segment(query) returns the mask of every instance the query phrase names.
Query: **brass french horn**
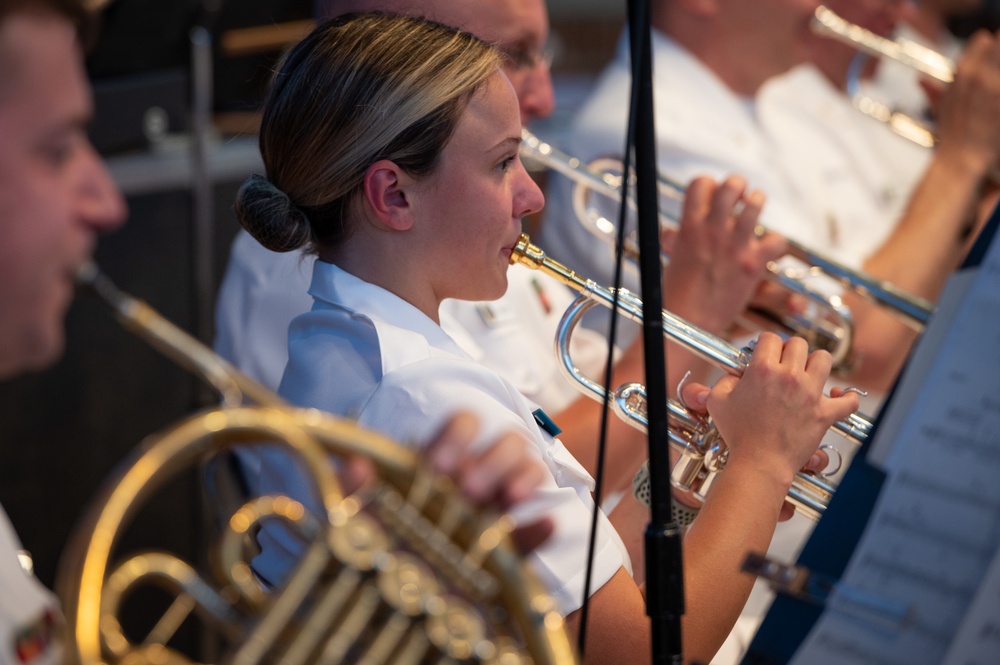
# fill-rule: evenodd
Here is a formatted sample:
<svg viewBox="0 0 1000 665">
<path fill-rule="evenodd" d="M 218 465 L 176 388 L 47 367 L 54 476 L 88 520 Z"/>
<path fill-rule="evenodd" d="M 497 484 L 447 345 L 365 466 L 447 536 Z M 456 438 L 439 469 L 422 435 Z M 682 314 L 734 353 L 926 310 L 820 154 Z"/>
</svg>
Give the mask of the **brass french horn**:
<svg viewBox="0 0 1000 665">
<path fill-rule="evenodd" d="M 106 483 L 103 492 L 89 507 L 61 561 L 57 589 L 63 603 L 67 627 L 67 661 L 74 663 L 187 663 L 196 660 L 173 645 L 176 629 L 193 615 L 214 638 L 221 663 L 253 663 L 573 663 L 576 659 L 554 604 L 522 562 L 508 538 L 510 520 L 482 514 L 467 503 L 448 480 L 422 471 L 415 454 L 382 436 L 316 410 L 292 408 L 144 304 L 119 291 L 91 265 L 79 279 L 110 303 L 123 324 L 219 389 L 224 405 L 192 416 L 145 441 Z M 231 514 L 203 569 L 168 551 L 119 554 L 120 536 L 156 491 L 180 474 L 238 446 L 279 445 L 300 460 L 327 514 L 319 518 L 285 495 L 250 497 Z M 304 553 L 286 582 L 268 590 L 250 568 L 254 529 L 265 520 L 280 520 L 304 540 Z M 137 638 L 125 628 L 128 599 L 150 584 L 166 590 L 172 602 L 147 635 Z M 341 484 L 333 459 L 364 458 L 374 470 L 374 479 L 350 491 Z"/>
</svg>

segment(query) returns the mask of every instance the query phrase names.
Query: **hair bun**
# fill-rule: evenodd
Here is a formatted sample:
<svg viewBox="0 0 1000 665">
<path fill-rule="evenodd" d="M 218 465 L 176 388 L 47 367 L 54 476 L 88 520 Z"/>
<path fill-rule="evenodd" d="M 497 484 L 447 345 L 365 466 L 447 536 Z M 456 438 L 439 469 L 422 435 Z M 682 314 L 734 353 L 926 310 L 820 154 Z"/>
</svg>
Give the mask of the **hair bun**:
<svg viewBox="0 0 1000 665">
<path fill-rule="evenodd" d="M 241 186 L 236 197 L 235 212 L 242 227 L 267 249 L 278 252 L 287 252 L 301 248 L 310 241 L 312 234 L 308 218 L 291 200 L 285 192 L 279 189 L 266 177 L 258 174 L 252 174 Z"/>
</svg>

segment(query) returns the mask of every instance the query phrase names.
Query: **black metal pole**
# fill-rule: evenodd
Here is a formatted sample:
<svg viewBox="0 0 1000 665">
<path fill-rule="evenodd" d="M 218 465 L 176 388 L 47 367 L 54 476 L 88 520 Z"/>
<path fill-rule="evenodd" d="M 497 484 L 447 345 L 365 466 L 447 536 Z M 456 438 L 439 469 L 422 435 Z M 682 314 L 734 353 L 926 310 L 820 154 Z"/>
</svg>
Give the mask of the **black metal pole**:
<svg viewBox="0 0 1000 665">
<path fill-rule="evenodd" d="M 649 1 L 645 0 L 629 0 L 629 25 L 632 59 L 632 101 L 630 126 L 633 130 L 628 147 L 634 148 L 638 229 L 640 256 L 640 281 L 643 306 L 643 331 L 646 389 L 647 393 L 651 519 L 645 534 L 645 556 L 647 613 L 651 622 L 653 663 L 682 663 L 681 617 L 684 611 L 681 535 L 680 526 L 672 519 L 669 475 L 667 403 L 666 360 L 662 327 L 662 295 L 656 162 Z"/>
</svg>

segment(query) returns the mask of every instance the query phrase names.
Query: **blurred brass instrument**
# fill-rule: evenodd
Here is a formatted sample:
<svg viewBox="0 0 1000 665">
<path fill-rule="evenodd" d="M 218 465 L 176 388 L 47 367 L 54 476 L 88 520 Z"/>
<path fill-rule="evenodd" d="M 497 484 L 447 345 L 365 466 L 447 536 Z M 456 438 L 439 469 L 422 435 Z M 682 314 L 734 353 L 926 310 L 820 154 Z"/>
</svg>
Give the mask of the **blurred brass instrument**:
<svg viewBox="0 0 1000 665">
<path fill-rule="evenodd" d="M 891 59 L 945 84 L 954 81 L 955 64 L 953 60 L 916 42 L 902 38 L 888 39 L 847 21 L 826 7 L 818 6 L 810 26 L 816 34 L 838 40 L 858 50 L 858 56 L 852 61 L 847 78 L 846 87 L 854 105 L 862 112 L 887 124 L 896 133 L 920 145 L 930 148 L 936 144 L 935 132 L 926 124 L 865 95 L 860 86 L 861 77 L 869 56 Z"/>
<path fill-rule="evenodd" d="M 743 319 L 739 323 L 756 328 L 766 327 L 786 335 L 793 334 L 806 338 L 812 348 L 826 349 L 833 356 L 835 369 L 845 370 L 850 367 L 853 332 L 853 320 L 849 309 L 838 296 L 820 293 L 807 284 L 807 278 L 823 275 L 850 289 L 860 296 L 886 308 L 905 323 L 917 330 L 924 328 L 934 310 L 934 305 L 927 300 L 907 293 L 888 282 L 866 275 L 816 253 L 794 240 L 786 239 L 789 255 L 805 264 L 804 268 L 769 266 L 768 278 L 791 292 L 807 298 L 814 306 L 804 313 L 791 311 L 760 313 L 751 320 Z M 588 202 L 591 191 L 615 201 L 620 201 L 622 188 L 621 166 L 619 160 L 601 159 L 585 164 L 522 129 L 521 154 L 567 177 L 574 182 L 574 211 L 586 228 L 610 244 L 616 241 L 615 225 L 601 216 Z M 680 204 L 685 194 L 685 187 L 659 173 L 657 183 L 660 196 Z M 661 211 L 660 222 L 663 227 L 677 229 L 680 216 Z M 624 252 L 634 260 L 638 255 L 637 242 L 626 235 Z M 759 237 L 768 231 L 760 225 L 755 232 Z"/>
<path fill-rule="evenodd" d="M 564 374 L 577 383 L 586 394 L 602 403 L 606 398 L 616 414 L 630 424 L 644 430 L 647 425 L 646 388 L 637 382 L 624 384 L 609 394 L 605 386 L 579 372 L 570 354 L 570 343 L 573 331 L 586 311 L 598 303 L 612 310 L 615 306 L 615 292 L 577 274 L 561 264 L 547 257 L 541 249 L 531 244 L 527 235 L 522 234 L 512 251 L 511 263 L 541 271 L 580 293 L 563 316 L 557 331 L 556 347 Z M 689 411 L 681 404 L 668 398 L 669 425 L 669 444 L 679 457 L 672 469 L 671 482 L 673 486 L 692 493 L 703 502 L 714 481 L 725 465 L 727 449 L 711 421 Z M 695 326 L 666 310 L 662 310 L 663 335 L 733 376 L 741 376 L 749 359 L 749 350 L 738 349 L 724 340 Z M 789 491 L 788 500 L 800 513 L 814 520 L 819 519 L 835 489 L 826 476 L 798 473 Z M 855 443 L 863 443 L 871 433 L 872 425 L 868 416 L 854 414 L 836 424 L 831 428 Z M 634 321 L 642 323 L 642 301 L 626 289 L 617 291 L 617 312 Z"/>
<path fill-rule="evenodd" d="M 522 562 L 507 537 L 511 520 L 480 515 L 447 480 L 421 471 L 415 453 L 352 423 L 314 410 L 292 408 L 144 304 L 119 291 L 91 265 L 78 279 L 109 303 L 124 325 L 220 390 L 224 406 L 199 413 L 145 441 L 109 480 L 78 526 L 62 560 L 57 584 L 67 620 L 67 661 L 74 663 L 188 663 L 194 660 L 170 643 L 180 625 L 193 614 L 221 644 L 219 662 L 236 663 L 573 663 L 576 659 L 555 606 Z M 231 515 L 209 557 L 212 570 L 200 571 L 170 551 L 147 552 L 121 557 L 116 550 L 122 534 L 151 496 L 184 470 L 195 470 L 207 459 L 241 445 L 280 445 L 300 461 L 329 518 L 319 520 L 296 500 L 283 496 L 252 497 Z M 283 585 L 269 592 L 250 569 L 253 530 L 264 520 L 278 520 L 303 538 L 303 554 Z M 167 591 L 171 604 L 146 637 L 132 641 L 127 605 L 130 596 L 152 585 Z M 367 459 L 375 477 L 354 493 L 344 492 L 330 457 Z"/>
</svg>

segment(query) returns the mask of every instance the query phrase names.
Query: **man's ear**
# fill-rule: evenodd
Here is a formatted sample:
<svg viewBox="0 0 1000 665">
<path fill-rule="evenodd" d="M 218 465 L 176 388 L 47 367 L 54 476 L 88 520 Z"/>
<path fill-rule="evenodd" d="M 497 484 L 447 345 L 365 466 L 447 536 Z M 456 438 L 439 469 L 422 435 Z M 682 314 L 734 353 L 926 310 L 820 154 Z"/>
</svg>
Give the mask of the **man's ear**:
<svg viewBox="0 0 1000 665">
<path fill-rule="evenodd" d="M 412 225 L 412 208 L 403 187 L 410 181 L 409 176 L 391 160 L 381 160 L 369 166 L 364 175 L 363 184 L 364 198 L 375 217 L 389 229 L 399 231 L 408 230 Z"/>
</svg>

